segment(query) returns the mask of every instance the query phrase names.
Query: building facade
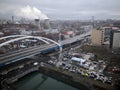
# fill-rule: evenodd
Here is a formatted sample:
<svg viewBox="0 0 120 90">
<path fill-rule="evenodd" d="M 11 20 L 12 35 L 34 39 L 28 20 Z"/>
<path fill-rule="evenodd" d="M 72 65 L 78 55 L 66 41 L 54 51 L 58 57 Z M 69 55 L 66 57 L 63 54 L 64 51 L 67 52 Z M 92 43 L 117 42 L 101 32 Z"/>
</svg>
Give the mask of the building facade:
<svg viewBox="0 0 120 90">
<path fill-rule="evenodd" d="M 120 48 L 120 31 L 114 31 L 112 30 L 110 34 L 110 48 Z"/>
<path fill-rule="evenodd" d="M 92 30 L 92 45 L 99 46 L 104 44 L 104 30 L 102 29 L 98 29 L 96 30 Z"/>
</svg>

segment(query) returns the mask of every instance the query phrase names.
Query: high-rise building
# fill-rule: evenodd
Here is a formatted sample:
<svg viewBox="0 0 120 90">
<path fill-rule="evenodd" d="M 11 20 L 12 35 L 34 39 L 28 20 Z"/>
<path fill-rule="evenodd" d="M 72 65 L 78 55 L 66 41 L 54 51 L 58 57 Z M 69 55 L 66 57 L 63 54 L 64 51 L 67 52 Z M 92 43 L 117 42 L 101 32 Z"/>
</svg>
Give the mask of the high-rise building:
<svg viewBox="0 0 120 90">
<path fill-rule="evenodd" d="M 119 31 L 112 30 L 110 33 L 110 48 L 120 48 L 120 31 L 118 30 Z"/>
<path fill-rule="evenodd" d="M 92 30 L 92 45 L 94 45 L 99 46 L 104 44 L 104 30 L 100 28 L 101 29 Z"/>
</svg>

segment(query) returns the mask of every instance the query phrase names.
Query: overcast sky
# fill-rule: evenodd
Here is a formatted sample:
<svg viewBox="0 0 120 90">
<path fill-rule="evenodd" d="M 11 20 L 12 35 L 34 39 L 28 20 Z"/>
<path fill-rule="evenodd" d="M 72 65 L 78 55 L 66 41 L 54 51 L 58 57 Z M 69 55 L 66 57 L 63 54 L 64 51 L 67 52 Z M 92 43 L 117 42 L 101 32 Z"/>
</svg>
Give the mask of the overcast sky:
<svg viewBox="0 0 120 90">
<path fill-rule="evenodd" d="M 51 19 L 76 19 L 83 20 L 90 19 L 93 15 L 95 18 L 96 19 L 120 19 L 120 0 L 0 0 L 0 17 L 10 17 L 14 15 L 14 16 L 19 17 L 28 17 L 29 14 L 31 19 L 31 17 L 35 17 L 34 18 L 39 14 L 43 15 L 39 17 L 47 17 Z M 26 16 L 24 15 L 28 15 Z"/>
</svg>

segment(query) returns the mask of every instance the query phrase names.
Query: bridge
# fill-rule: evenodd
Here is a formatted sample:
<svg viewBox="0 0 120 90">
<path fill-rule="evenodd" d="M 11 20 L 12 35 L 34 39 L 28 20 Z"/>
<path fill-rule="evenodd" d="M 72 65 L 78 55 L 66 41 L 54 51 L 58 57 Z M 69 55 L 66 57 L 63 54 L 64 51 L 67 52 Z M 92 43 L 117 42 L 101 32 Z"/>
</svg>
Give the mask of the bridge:
<svg viewBox="0 0 120 90">
<path fill-rule="evenodd" d="M 43 37 L 34 36 L 20 35 L 16 35 L 8 36 L 0 38 L 0 42 L 1 40 L 2 42 L 0 45 L 1 50 L 3 48 L 7 45 L 11 44 L 12 47 L 13 45 L 16 46 L 16 45 L 20 47 L 26 40 L 28 41 L 32 39 L 32 41 L 36 41 L 33 43 L 31 43 L 36 45 L 25 48 L 16 50 L 15 51 L 11 51 L 7 53 L 0 55 L 0 67 L 4 66 L 5 65 L 9 64 L 13 62 L 15 62 L 22 59 L 32 56 L 34 56 L 34 55 L 46 52 L 50 52 L 48 51 L 53 50 L 59 49 L 61 53 L 62 51 L 62 46 L 65 45 L 73 43 L 82 39 L 87 36 L 91 35 L 91 34 L 90 30 L 89 32 L 79 35 L 76 36 L 65 40 L 61 41 L 61 44 L 59 44 L 59 43 L 47 38 Z M 41 45 L 41 43 L 38 44 L 40 41 L 44 42 Z M 19 46 L 18 44 L 19 42 Z M 35 44 L 35 43 L 37 43 L 37 44 Z"/>
</svg>

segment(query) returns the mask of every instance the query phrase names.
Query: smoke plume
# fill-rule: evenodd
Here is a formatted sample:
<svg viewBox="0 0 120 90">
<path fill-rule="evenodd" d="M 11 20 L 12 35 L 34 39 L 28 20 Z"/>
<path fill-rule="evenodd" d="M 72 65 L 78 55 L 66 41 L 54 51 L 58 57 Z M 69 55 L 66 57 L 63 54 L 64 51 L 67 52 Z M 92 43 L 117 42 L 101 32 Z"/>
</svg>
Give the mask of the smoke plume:
<svg viewBox="0 0 120 90">
<path fill-rule="evenodd" d="M 50 19 L 46 16 L 48 15 L 46 15 L 39 10 L 39 9 L 35 7 L 30 7 L 28 4 L 28 6 L 21 8 L 19 12 L 17 12 L 17 16 L 18 16 L 29 19 L 42 19 L 40 20 L 46 19 Z"/>
</svg>

